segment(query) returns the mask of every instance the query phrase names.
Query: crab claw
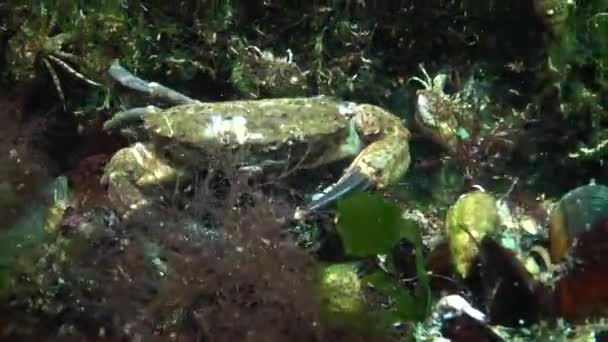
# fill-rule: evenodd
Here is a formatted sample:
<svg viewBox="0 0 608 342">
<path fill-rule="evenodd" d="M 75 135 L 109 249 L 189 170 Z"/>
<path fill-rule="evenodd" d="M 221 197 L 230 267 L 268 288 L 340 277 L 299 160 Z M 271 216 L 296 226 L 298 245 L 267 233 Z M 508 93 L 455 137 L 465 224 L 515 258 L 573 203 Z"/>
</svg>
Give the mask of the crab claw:
<svg viewBox="0 0 608 342">
<path fill-rule="evenodd" d="M 320 197 L 314 200 L 305 207 L 303 208 L 298 208 L 294 216 L 296 220 L 300 220 L 312 213 L 316 213 L 334 205 L 340 199 L 348 194 L 358 190 L 365 190 L 369 188 L 373 185 L 365 175 L 357 171 L 355 171 L 347 175 L 346 175 L 329 190 Z"/>
<path fill-rule="evenodd" d="M 296 210 L 294 218 L 300 220 L 311 214 L 335 204 L 339 199 L 355 190 L 372 188 L 382 189 L 397 182 L 406 172 L 410 164 L 409 143 L 410 132 L 403 125 L 398 117 L 378 107 L 370 105 L 358 105 L 355 109 L 355 126 L 364 139 L 371 142 L 354 160 L 330 191 L 304 208 Z"/>
</svg>

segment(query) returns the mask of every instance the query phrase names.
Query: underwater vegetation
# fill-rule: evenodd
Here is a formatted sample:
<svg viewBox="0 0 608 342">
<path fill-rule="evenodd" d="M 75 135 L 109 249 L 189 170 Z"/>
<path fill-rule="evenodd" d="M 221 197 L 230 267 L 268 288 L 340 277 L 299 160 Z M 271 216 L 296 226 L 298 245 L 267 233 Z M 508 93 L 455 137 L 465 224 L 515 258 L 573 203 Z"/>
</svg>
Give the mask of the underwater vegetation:
<svg viewBox="0 0 608 342">
<path fill-rule="evenodd" d="M 300 341 L 329 341 L 337 338 L 349 340 L 384 340 L 374 331 L 360 331 L 356 333 L 321 319 L 322 298 L 318 291 L 318 268 L 311 256 L 295 246 L 281 228 L 281 214 L 269 201 L 269 197 L 228 176 L 231 181 L 229 187 L 202 178 L 186 208 L 163 212 L 143 211 L 122 222 L 109 210 L 96 208 L 86 212 L 68 211 L 57 227 L 56 238 L 46 243 L 43 258 L 35 257 L 34 271 L 19 269 L 20 276 L 13 279 L 14 292 L 2 302 L 3 322 L 10 322 L 2 328 L 2 338 L 16 338 L 20 336 L 54 339 L 94 336 L 113 339 L 177 340 L 186 341 L 203 339 L 217 341 L 247 340 L 282 341 L 289 339 Z M 233 207 L 246 198 L 246 205 Z"/>
<path fill-rule="evenodd" d="M 601 0 L 476 1 L 472 0 L 351 1 L 128 1 L 8 0 L 0 3 L 0 209 L 6 219 L 0 233 L 0 339 L 188 341 L 351 341 L 590 340 L 606 336 L 608 304 L 606 252 L 608 227 L 606 92 L 608 2 Z"/>
</svg>

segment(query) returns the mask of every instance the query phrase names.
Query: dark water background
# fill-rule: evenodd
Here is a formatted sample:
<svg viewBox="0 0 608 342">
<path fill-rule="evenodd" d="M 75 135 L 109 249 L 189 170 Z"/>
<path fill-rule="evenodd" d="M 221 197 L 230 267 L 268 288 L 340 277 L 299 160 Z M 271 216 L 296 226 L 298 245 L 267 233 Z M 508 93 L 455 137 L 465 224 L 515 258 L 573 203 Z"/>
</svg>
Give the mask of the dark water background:
<svg viewBox="0 0 608 342">
<path fill-rule="evenodd" d="M 112 211 L 105 187 L 99 183 L 106 164 L 116 151 L 135 142 L 135 137 L 104 132 L 101 125 L 115 113 L 129 107 L 163 103 L 118 86 L 106 72 L 114 59 L 145 80 L 156 81 L 203 102 L 325 95 L 339 99 L 378 105 L 400 117 L 413 134 L 409 143 L 412 163 L 406 176 L 382 195 L 404 210 L 420 210 L 428 220 L 423 236 L 430 241 L 441 229 L 448 206 L 479 185 L 540 221 L 543 230 L 539 235 L 547 246 L 545 199 L 558 200 L 565 193 L 592 180 L 606 184 L 606 108 L 608 44 L 607 0 L 425 1 L 175 1 L 37 1 L 8 0 L 0 3 L 0 230 L 0 337 L 9 340 L 74 339 L 216 341 L 228 340 L 269 341 L 327 341 L 411 338 L 413 328 L 407 324 L 405 332 L 387 328 L 351 329 L 349 324 L 326 323 L 317 284 L 318 264 L 360 260 L 345 254 L 330 213 L 304 226 L 289 226 L 293 210 L 338 177 L 346 162 L 309 173 L 303 172 L 261 188 L 238 179 L 231 156 L 220 156 L 199 175 L 198 181 L 171 194 L 160 211 L 121 220 Z M 467 105 L 473 116 L 459 122 L 458 137 L 451 153 L 416 125 L 417 91 L 424 87 L 411 78 L 424 78 L 424 74 L 446 76 L 445 97 Z M 598 284 L 599 312 L 605 313 L 606 274 L 600 272 L 583 281 Z M 476 293 L 474 280 L 458 289 Z M 605 251 L 602 234 L 593 251 Z M 67 199 L 57 195 L 69 191 Z"/>
</svg>

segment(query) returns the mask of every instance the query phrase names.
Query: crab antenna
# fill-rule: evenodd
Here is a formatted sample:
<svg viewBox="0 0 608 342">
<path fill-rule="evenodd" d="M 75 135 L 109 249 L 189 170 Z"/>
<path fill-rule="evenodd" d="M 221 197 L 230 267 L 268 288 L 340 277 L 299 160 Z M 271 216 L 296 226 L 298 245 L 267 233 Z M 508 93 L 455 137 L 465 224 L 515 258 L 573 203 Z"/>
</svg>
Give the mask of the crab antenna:
<svg viewBox="0 0 608 342">
<path fill-rule="evenodd" d="M 155 82 L 149 82 L 134 75 L 124 68 L 115 60 L 109 68 L 109 74 L 118 82 L 124 86 L 137 91 L 145 93 L 153 97 L 165 100 L 177 104 L 198 103 L 198 101 L 167 87 Z"/>
<path fill-rule="evenodd" d="M 327 208 L 336 204 L 337 200 L 343 198 L 344 196 L 357 190 L 367 190 L 371 185 L 368 178 L 364 174 L 357 171 L 354 171 L 342 179 L 326 193 L 319 198 L 313 201 L 304 208 L 302 209 L 297 209 L 293 217 L 297 220 L 300 220 L 311 214 Z"/>
</svg>

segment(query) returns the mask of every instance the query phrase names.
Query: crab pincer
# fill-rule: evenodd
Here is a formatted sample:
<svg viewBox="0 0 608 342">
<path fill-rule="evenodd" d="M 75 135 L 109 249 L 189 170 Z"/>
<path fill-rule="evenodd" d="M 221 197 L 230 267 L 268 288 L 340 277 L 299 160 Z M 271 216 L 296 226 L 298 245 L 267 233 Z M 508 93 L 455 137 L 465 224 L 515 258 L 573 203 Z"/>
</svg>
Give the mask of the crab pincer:
<svg viewBox="0 0 608 342">
<path fill-rule="evenodd" d="M 333 205 L 336 201 L 355 190 L 365 190 L 371 188 L 381 190 L 397 182 L 406 172 L 409 167 L 410 161 L 409 144 L 410 134 L 399 118 L 379 107 L 367 104 L 355 105 L 353 111 L 354 115 L 352 119 L 359 134 L 368 144 L 356 157 L 338 181 L 333 185 L 329 191 L 303 208 L 298 208 L 294 215 L 295 220 L 300 220 L 313 213 Z"/>
</svg>

